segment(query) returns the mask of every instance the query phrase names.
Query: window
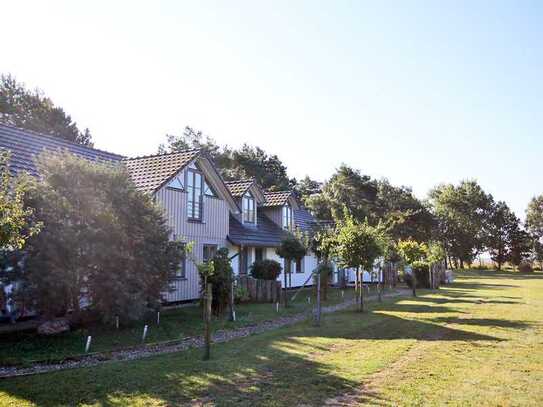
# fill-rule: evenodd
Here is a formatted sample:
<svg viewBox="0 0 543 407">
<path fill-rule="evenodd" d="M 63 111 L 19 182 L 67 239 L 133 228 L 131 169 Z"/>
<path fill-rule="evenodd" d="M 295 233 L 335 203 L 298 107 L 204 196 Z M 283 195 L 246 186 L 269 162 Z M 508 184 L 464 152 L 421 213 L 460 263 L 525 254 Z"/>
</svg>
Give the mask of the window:
<svg viewBox="0 0 543 407">
<path fill-rule="evenodd" d="M 264 249 L 262 248 L 255 248 L 255 261 L 262 261 L 264 258 Z"/>
<path fill-rule="evenodd" d="M 295 273 L 304 273 L 303 266 L 303 258 L 301 259 L 299 259 L 294 262 Z"/>
<path fill-rule="evenodd" d="M 187 206 L 187 214 L 189 219 L 196 220 L 201 220 L 202 216 L 202 194 L 203 178 L 200 172 L 191 169 L 187 169 L 187 191 L 188 195 Z"/>
<path fill-rule="evenodd" d="M 206 262 L 212 260 L 217 251 L 217 245 L 204 245 L 203 248 L 203 261 Z"/>
<path fill-rule="evenodd" d="M 292 210 L 290 206 L 283 206 L 282 211 L 282 224 L 284 229 L 291 229 L 292 225 Z"/>
<path fill-rule="evenodd" d="M 256 219 L 256 214 L 255 201 L 254 199 L 250 193 L 249 193 L 244 196 L 242 201 L 243 217 L 243 222 L 246 223 L 255 223 Z"/>
<path fill-rule="evenodd" d="M 186 262 L 185 247 L 183 244 L 183 254 L 182 259 L 177 270 L 176 271 L 176 278 L 182 279 L 186 278 Z"/>
</svg>

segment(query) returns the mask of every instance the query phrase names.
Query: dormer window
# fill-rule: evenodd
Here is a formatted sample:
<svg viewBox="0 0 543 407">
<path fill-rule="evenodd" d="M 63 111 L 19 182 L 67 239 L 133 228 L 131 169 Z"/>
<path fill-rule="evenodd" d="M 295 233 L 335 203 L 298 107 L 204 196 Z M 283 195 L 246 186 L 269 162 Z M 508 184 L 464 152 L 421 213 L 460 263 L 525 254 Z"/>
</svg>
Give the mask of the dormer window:
<svg viewBox="0 0 543 407">
<path fill-rule="evenodd" d="M 244 195 L 242 199 L 243 219 L 243 223 L 252 223 L 252 224 L 256 223 L 256 206 L 254 197 L 249 192 Z"/>
<path fill-rule="evenodd" d="M 292 209 L 291 207 L 287 205 L 282 207 L 282 223 L 283 229 L 290 230 L 292 227 Z"/>
<path fill-rule="evenodd" d="M 189 219 L 194 220 L 202 220 L 202 210 L 203 202 L 202 197 L 203 183 L 203 179 L 202 174 L 198 171 L 189 168 L 187 171 L 187 191 L 188 195 L 187 206 L 187 214 Z"/>
</svg>

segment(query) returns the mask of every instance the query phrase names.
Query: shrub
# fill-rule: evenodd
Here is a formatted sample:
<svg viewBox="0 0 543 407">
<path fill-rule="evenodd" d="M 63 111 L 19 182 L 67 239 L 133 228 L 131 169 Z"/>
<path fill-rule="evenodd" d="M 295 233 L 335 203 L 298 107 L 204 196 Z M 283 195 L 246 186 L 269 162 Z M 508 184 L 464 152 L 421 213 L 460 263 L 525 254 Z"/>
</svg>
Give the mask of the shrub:
<svg viewBox="0 0 543 407">
<path fill-rule="evenodd" d="M 279 262 L 269 259 L 265 259 L 253 263 L 250 268 L 250 273 L 252 277 L 256 279 L 271 280 L 276 280 L 279 275 L 280 275 L 282 268 Z"/>
<path fill-rule="evenodd" d="M 248 290 L 244 287 L 240 286 L 237 286 L 234 291 L 234 300 L 236 304 L 249 302 L 250 298 Z"/>
<path fill-rule="evenodd" d="M 428 265 L 422 263 L 420 264 L 416 264 L 412 269 L 412 273 L 415 273 L 416 281 L 417 281 L 416 288 L 430 288 L 429 269 Z M 409 288 L 413 288 L 413 278 L 410 273 L 404 272 L 403 275 L 403 280 Z"/>
<path fill-rule="evenodd" d="M 220 248 L 216 253 L 212 259 L 213 265 L 213 273 L 208 278 L 208 282 L 212 284 L 212 311 L 214 315 L 222 315 L 228 306 L 231 287 L 232 272 L 233 272 L 228 254 L 228 249 L 224 248 Z"/>
<path fill-rule="evenodd" d="M 527 262 L 522 262 L 519 266 L 519 272 L 524 273 L 533 272 L 533 269 L 531 264 Z"/>
<path fill-rule="evenodd" d="M 317 280 L 320 276 L 320 284 L 322 300 L 327 301 L 327 294 L 330 278 L 333 272 L 333 266 L 329 263 L 320 263 L 315 270 L 314 278 L 313 276 L 315 291 L 317 286 Z"/>
</svg>

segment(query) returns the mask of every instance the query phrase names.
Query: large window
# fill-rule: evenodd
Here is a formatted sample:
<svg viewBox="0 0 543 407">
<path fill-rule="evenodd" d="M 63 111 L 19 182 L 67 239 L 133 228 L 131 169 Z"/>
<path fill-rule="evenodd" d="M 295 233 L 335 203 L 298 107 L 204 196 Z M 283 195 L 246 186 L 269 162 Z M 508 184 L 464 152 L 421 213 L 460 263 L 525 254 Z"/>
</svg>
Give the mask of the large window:
<svg viewBox="0 0 543 407">
<path fill-rule="evenodd" d="M 283 206 L 282 211 L 282 225 L 284 229 L 291 229 L 292 227 L 292 208 L 289 206 Z"/>
<path fill-rule="evenodd" d="M 187 206 L 187 214 L 189 219 L 196 220 L 202 220 L 202 209 L 203 203 L 202 196 L 203 178 L 200 172 L 188 168 L 187 173 L 187 191 L 188 195 Z"/>
<path fill-rule="evenodd" d="M 251 194 L 247 193 L 247 194 L 243 196 L 242 206 L 243 208 L 243 222 L 246 223 L 255 223 L 256 221 L 256 210 L 255 201 Z"/>
</svg>

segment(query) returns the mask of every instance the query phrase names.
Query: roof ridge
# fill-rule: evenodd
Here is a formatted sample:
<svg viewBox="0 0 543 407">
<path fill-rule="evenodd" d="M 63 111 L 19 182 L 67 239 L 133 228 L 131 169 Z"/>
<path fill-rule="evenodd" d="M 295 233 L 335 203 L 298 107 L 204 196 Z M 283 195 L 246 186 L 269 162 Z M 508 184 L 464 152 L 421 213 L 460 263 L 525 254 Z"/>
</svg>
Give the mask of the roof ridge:
<svg viewBox="0 0 543 407">
<path fill-rule="evenodd" d="M 0 122 L 0 126 L 1 126 L 13 129 L 17 131 L 25 132 L 29 134 L 50 139 L 62 143 L 66 143 L 78 147 L 82 148 L 96 151 L 116 156 L 124 159 L 123 155 L 100 149 L 81 144 L 71 141 L 67 140 L 53 134 L 48 134 L 28 129 L 5 123 L 6 122 Z"/>
<path fill-rule="evenodd" d="M 225 183 L 237 183 L 254 182 L 255 180 L 255 178 L 246 178 L 248 179 L 233 180 L 229 181 L 225 181 Z"/>
<path fill-rule="evenodd" d="M 150 158 L 168 156 L 170 156 L 178 154 L 183 154 L 191 152 L 198 152 L 202 150 L 201 148 L 194 148 L 192 149 L 188 149 L 174 152 L 166 153 L 159 153 L 147 155 L 132 157 L 127 157 L 123 159 L 123 161 L 127 161 L 134 160 Z"/>
</svg>

